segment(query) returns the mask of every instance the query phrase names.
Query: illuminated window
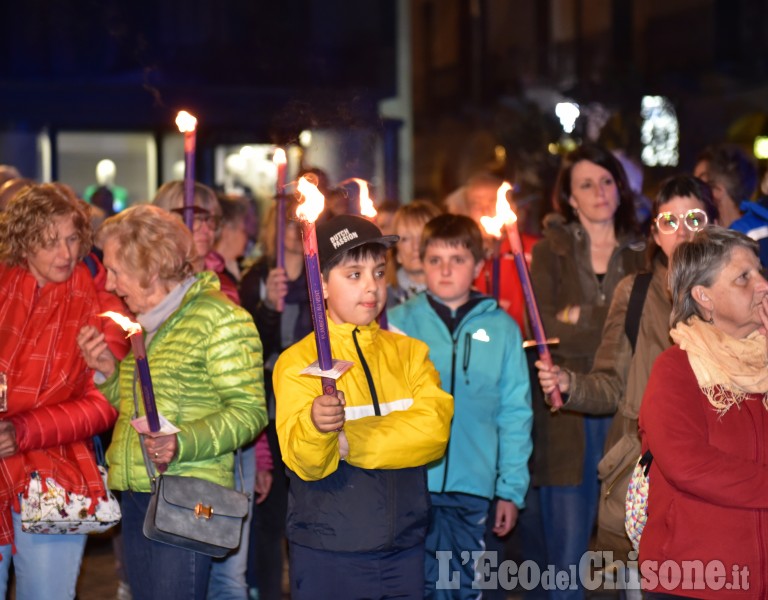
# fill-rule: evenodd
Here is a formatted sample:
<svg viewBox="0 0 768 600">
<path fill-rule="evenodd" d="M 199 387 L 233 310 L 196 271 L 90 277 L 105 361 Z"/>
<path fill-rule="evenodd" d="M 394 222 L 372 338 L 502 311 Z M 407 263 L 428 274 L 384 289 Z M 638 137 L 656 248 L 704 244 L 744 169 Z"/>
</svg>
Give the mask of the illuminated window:
<svg viewBox="0 0 768 600">
<path fill-rule="evenodd" d="M 644 164 L 648 166 L 677 166 L 679 159 L 679 125 L 673 105 L 667 98 L 660 96 L 646 96 L 642 98 L 641 113 L 643 123 L 641 129 L 641 141 L 643 145 L 641 157 Z"/>
</svg>

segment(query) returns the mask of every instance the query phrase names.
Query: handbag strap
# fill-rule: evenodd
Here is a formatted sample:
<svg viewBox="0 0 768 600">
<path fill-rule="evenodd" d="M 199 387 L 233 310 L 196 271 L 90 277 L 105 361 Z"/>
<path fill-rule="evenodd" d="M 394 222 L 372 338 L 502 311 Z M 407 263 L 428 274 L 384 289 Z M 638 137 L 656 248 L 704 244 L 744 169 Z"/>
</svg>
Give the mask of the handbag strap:
<svg viewBox="0 0 768 600">
<path fill-rule="evenodd" d="M 653 274 L 650 272 L 644 272 L 636 275 L 631 291 L 625 319 L 625 332 L 630 342 L 633 356 L 635 352 L 643 306 L 646 298 Z"/>
<path fill-rule="evenodd" d="M 152 493 L 154 493 L 156 488 L 156 481 L 158 477 L 154 464 L 150 459 L 142 435 L 138 434 L 142 451 L 142 455 L 146 470 L 150 481 Z M 250 498 L 251 494 L 250 490 L 245 490 L 245 481 L 243 472 L 242 457 L 242 452 L 239 447 L 236 451 L 236 459 L 241 488 L 246 495 Z M 133 390 L 133 398 L 134 410 L 133 419 L 138 418 L 137 382 L 138 378 L 138 371 L 134 367 L 132 392 Z"/>
</svg>

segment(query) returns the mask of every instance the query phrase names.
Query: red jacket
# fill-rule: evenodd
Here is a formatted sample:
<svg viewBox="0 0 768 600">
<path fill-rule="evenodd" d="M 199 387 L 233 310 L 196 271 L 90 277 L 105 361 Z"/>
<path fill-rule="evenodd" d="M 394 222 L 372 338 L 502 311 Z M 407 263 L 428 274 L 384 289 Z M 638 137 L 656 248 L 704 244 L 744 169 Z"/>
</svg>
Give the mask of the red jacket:
<svg viewBox="0 0 768 600">
<path fill-rule="evenodd" d="M 12 421 L 15 428 L 18 453 L 0 460 L 0 546 L 12 542 L 11 508 L 19 510 L 18 494 L 26 491 L 30 473 L 37 470 L 43 478 L 52 477 L 68 491 L 97 498 L 104 495 L 105 491 L 91 448 L 91 436 L 107 429 L 114 423 L 117 412 L 94 387 L 91 374 L 76 343 L 77 332 L 87 323 L 102 328 L 104 319 L 96 316 L 101 310 L 93 280 L 86 266 L 79 263 L 69 280 L 63 283 L 50 283 L 39 289 L 35 277 L 25 268 L 0 265 L 0 371 L 7 373 L 8 395 L 8 411 L 0 414 L 0 419 Z"/>
<path fill-rule="evenodd" d="M 521 284 L 507 237 L 501 239 L 499 252 L 500 268 L 499 296 L 498 300 L 500 307 L 508 313 L 517 323 L 522 332 L 527 332 L 526 321 L 528 316 Z M 492 296 L 493 286 L 493 272 L 491 260 L 486 260 L 480 273 L 474 283 L 474 287 L 488 296 Z M 526 261 L 530 270 L 532 247 L 539 239 L 526 234 L 522 234 L 521 238 Z"/>
<path fill-rule="evenodd" d="M 767 598 L 768 593 L 768 414 L 761 395 L 753 394 L 720 417 L 699 388 L 685 352 L 675 345 L 661 354 L 654 364 L 642 404 L 639 420 L 643 451 L 650 449 L 654 457 L 649 476 L 648 520 L 641 539 L 639 557 L 644 589 L 699 598 Z M 684 573 L 686 565 L 690 574 L 674 583 L 674 589 L 665 588 L 657 575 Z M 702 561 L 702 569 L 711 576 L 690 576 L 692 563 L 685 565 L 680 561 Z M 700 590 L 691 586 L 692 582 L 703 586 Z M 660 568 L 666 560 L 675 561 Z"/>
</svg>

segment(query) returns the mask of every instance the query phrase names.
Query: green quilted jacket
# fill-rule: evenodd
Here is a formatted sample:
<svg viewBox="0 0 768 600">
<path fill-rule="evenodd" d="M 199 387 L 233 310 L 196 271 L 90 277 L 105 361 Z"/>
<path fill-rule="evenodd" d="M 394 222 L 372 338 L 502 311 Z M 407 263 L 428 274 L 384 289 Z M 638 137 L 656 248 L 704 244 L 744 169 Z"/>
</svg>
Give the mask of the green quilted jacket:
<svg viewBox="0 0 768 600">
<path fill-rule="evenodd" d="M 169 466 L 167 474 L 199 477 L 222 485 L 233 486 L 234 450 L 253 440 L 266 424 L 261 342 L 251 316 L 226 298 L 219 290 L 218 278 L 212 272 L 202 272 L 188 291 L 179 307 L 161 326 L 151 341 L 147 351 L 158 412 L 180 429 L 177 456 Z M 135 360 L 132 351 L 119 365 L 114 374 L 98 387 L 120 412 L 106 457 L 109 465 L 109 488 L 118 490 L 150 492 L 150 483 L 143 460 L 139 437 L 130 422 L 134 413 L 133 386 Z M 140 388 L 137 382 L 136 390 L 140 416 L 144 414 Z"/>
</svg>

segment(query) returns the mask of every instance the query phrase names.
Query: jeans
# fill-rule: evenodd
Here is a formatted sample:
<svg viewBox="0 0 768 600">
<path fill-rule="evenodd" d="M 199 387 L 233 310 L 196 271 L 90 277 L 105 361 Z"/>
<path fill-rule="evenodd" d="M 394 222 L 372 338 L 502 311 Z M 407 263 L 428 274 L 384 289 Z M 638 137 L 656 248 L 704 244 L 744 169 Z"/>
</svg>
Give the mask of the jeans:
<svg viewBox="0 0 768 600">
<path fill-rule="evenodd" d="M 597 476 L 597 466 L 603 454 L 605 438 L 611 422 L 611 417 L 596 417 L 584 416 L 585 445 L 582 482 L 577 486 L 541 486 L 540 491 L 540 499 L 548 563 L 554 565 L 556 572 L 563 571 L 568 572 L 571 565 L 578 565 L 583 554 L 587 551 L 596 520 L 599 494 L 599 482 Z M 578 589 L 550 590 L 548 598 L 562 600 L 580 600 L 584 598 L 584 590 L 579 583 Z"/>
<path fill-rule="evenodd" d="M 255 443 L 242 449 L 241 456 L 235 456 L 235 475 L 236 489 L 250 493 L 250 499 L 248 513 L 242 529 L 240 545 L 235 552 L 221 559 L 213 559 L 210 578 L 208 586 L 208 597 L 212 600 L 227 600 L 231 599 L 244 600 L 248 599 L 248 588 L 246 582 L 246 572 L 248 564 L 250 525 L 253 513 L 256 470 Z M 243 476 L 241 481 L 238 463 L 241 459 Z"/>
<path fill-rule="evenodd" d="M 125 491 L 121 493 L 122 525 L 125 567 L 132 595 L 135 600 L 205 600 L 207 591 L 212 557 L 148 539 L 143 534 L 143 523 L 150 499 L 150 493 Z"/>
<path fill-rule="evenodd" d="M 25 533 L 21 531 L 21 515 L 13 511 L 12 515 L 16 549 L 16 554 L 12 555 L 12 545 L 0 546 L 2 557 L 0 564 L 0 598 L 6 598 L 10 567 L 13 562 L 16 578 L 16 598 L 27 600 L 74 599 L 83 554 L 87 539 L 87 534 L 69 534 L 53 535 Z"/>
<path fill-rule="evenodd" d="M 430 493 L 432 503 L 430 524 L 426 539 L 425 570 L 425 597 L 436 600 L 465 599 L 473 599 L 479 596 L 481 590 L 473 589 L 472 584 L 476 577 L 475 562 L 471 553 L 485 551 L 484 536 L 490 503 L 487 499 L 471 495 L 456 493 Z M 452 553 L 442 560 L 437 553 L 447 551 Z"/>
</svg>

